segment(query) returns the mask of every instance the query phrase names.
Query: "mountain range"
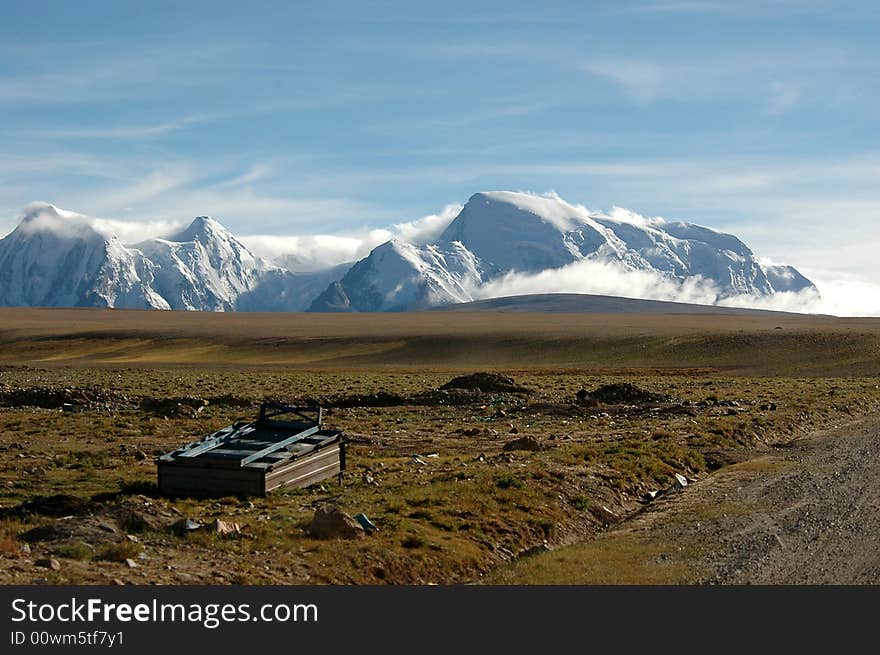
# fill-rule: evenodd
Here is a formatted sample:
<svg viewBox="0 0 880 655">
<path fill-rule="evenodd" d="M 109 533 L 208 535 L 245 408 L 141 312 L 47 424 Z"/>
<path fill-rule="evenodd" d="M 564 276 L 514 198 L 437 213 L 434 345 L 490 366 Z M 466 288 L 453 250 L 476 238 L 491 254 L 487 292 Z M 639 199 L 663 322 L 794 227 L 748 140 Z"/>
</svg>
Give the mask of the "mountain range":
<svg viewBox="0 0 880 655">
<path fill-rule="evenodd" d="M 737 295 L 765 296 L 814 286 L 793 267 L 763 264 L 739 238 L 690 223 L 647 219 L 628 213 L 598 214 L 557 197 L 500 191 L 475 193 L 442 233 L 430 243 L 412 243 L 396 238 L 379 245 L 360 261 L 307 272 L 289 270 L 284 263 L 302 260 L 295 252 L 271 262 L 256 255 L 218 222 L 208 217 L 197 217 L 184 231 L 128 245 L 97 227 L 92 219 L 42 202 L 27 206 L 17 227 L 0 242 L 0 306 L 79 306 L 224 311 L 398 311 L 430 308 L 484 298 L 491 284 L 512 275 L 536 275 L 584 262 L 606 263 L 625 273 L 649 273 L 660 281 L 701 280 L 711 285 L 717 302 Z M 309 253 L 309 260 L 321 260 L 320 253 Z"/>
</svg>

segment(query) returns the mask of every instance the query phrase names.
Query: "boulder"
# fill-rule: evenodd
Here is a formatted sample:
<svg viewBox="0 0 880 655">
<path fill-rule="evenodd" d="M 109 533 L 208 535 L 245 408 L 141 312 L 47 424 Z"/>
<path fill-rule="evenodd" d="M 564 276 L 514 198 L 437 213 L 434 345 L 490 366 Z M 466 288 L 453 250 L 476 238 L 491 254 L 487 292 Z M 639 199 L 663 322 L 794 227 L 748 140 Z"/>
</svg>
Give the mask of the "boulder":
<svg viewBox="0 0 880 655">
<path fill-rule="evenodd" d="M 210 531 L 221 535 L 234 534 L 238 534 L 241 532 L 239 523 L 224 521 L 216 518 L 208 527 Z"/>
<path fill-rule="evenodd" d="M 517 439 L 515 439 L 504 444 L 502 448 L 503 451 L 513 451 L 517 450 L 526 451 L 539 451 L 543 449 L 543 447 L 539 441 L 533 436 L 524 436 Z"/>
<path fill-rule="evenodd" d="M 61 564 L 57 559 L 51 558 L 43 558 L 35 561 L 35 565 L 39 567 L 50 569 L 54 571 L 59 571 L 61 568 Z"/>
<path fill-rule="evenodd" d="M 307 529 L 308 533 L 315 538 L 324 539 L 332 539 L 336 538 L 347 539 L 355 539 L 363 537 L 365 533 L 364 528 L 351 516 L 336 507 L 324 506 L 317 509 L 313 518 Z"/>
</svg>

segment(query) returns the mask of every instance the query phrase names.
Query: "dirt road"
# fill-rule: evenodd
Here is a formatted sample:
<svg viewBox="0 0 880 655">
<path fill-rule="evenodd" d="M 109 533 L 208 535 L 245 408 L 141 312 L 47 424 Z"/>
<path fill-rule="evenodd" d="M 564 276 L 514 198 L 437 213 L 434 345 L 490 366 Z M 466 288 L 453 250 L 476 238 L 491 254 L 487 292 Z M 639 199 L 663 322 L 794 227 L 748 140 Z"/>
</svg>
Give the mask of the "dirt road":
<svg viewBox="0 0 880 655">
<path fill-rule="evenodd" d="M 497 575 L 497 581 L 511 583 L 619 583 L 800 584 L 880 584 L 880 418 L 876 417 L 801 438 L 772 454 L 723 469 L 680 492 L 662 499 L 593 541 L 524 560 Z"/>
</svg>

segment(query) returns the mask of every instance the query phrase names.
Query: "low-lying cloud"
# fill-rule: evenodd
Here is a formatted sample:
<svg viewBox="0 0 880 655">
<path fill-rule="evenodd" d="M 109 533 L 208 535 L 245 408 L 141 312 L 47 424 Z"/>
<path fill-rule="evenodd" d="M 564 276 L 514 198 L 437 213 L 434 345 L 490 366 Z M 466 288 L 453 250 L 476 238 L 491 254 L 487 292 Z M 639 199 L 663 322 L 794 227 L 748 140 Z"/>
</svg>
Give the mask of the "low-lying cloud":
<svg viewBox="0 0 880 655">
<path fill-rule="evenodd" d="M 292 236 L 260 235 L 240 236 L 240 240 L 258 255 L 302 271 L 316 270 L 358 260 L 368 255 L 373 248 L 393 238 L 397 238 L 421 246 L 436 240 L 463 208 L 458 204 L 449 204 L 441 212 L 410 221 L 395 224 L 387 228 L 362 230 L 344 234 L 328 235 L 300 235 Z"/>
<path fill-rule="evenodd" d="M 840 316 L 880 316 L 880 285 L 853 276 L 825 272 L 818 275 L 807 274 L 817 287 L 795 292 L 782 292 L 767 296 L 748 294 L 723 297 L 715 283 L 699 276 L 676 279 L 651 271 L 631 270 L 618 263 L 583 260 L 558 269 L 547 270 L 532 274 L 513 272 L 469 290 L 475 299 L 532 294 L 561 293 L 580 293 L 697 304 Z"/>
</svg>

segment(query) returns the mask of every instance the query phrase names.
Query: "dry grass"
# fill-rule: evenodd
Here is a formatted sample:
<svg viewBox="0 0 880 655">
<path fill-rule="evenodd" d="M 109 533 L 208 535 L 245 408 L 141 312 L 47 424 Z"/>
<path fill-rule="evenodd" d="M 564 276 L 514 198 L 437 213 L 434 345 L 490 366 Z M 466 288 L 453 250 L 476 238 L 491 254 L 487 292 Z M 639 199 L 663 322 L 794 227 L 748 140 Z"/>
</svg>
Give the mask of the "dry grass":
<svg viewBox="0 0 880 655">
<path fill-rule="evenodd" d="M 635 510 L 640 495 L 668 484 L 676 471 L 701 478 L 720 466 L 754 457 L 815 428 L 834 424 L 880 408 L 876 378 L 851 376 L 875 366 L 877 329 L 873 322 L 802 319 L 691 317 L 637 317 L 413 314 L 375 317 L 218 315 L 70 310 L 5 311 L 0 327 L 0 390 L 38 388 L 101 389 L 124 398 L 118 405 L 72 412 L 26 407 L 0 407 L 0 562 L 19 559 L 20 533 L 56 520 L 40 514 L 8 511 L 41 495 L 66 494 L 89 500 L 88 512 L 113 524 L 120 534 L 93 531 L 54 541 L 33 543 L 33 557 L 52 555 L 63 560 L 53 582 L 106 583 L 115 578 L 142 583 L 409 583 L 470 581 L 510 563 L 520 551 L 545 541 L 555 544 L 585 542 L 580 556 L 555 552 L 573 572 L 569 581 L 679 581 L 689 578 L 679 561 L 636 540 L 591 540 L 605 528 L 598 508 L 607 507 L 622 517 Z M 344 488 L 333 482 L 255 499 L 253 509 L 236 499 L 166 499 L 156 496 L 154 456 L 238 419 L 253 417 L 256 404 L 265 397 L 292 400 L 387 391 L 407 396 L 438 387 L 453 376 L 488 363 L 535 391 L 527 397 L 488 395 L 463 406 L 356 407 L 330 410 L 326 420 L 353 438 Z M 318 503 L 336 502 L 351 514 L 364 512 L 381 528 L 377 534 L 356 542 L 312 540 L 304 531 Z M 676 399 L 686 412 L 652 411 L 652 407 L 574 406 L 576 390 L 625 381 Z M 245 537 L 232 539 L 201 532 L 184 539 L 119 518 L 122 507 L 152 515 L 240 522 Z M 162 416 L 140 409 L 140 398 L 214 398 L 197 419 Z M 146 556 L 135 570 L 102 559 L 105 547 L 136 531 Z M 501 453 L 511 425 L 546 444 L 544 451 Z M 33 574 L 0 564 L 0 583 L 29 582 Z M 734 361 L 737 351 L 749 366 L 719 370 L 719 361 Z M 749 367 L 759 365 L 775 376 L 749 374 Z M 367 470 L 379 486 L 366 482 Z M 426 464 L 412 464 L 417 453 Z"/>
</svg>

